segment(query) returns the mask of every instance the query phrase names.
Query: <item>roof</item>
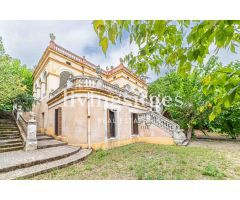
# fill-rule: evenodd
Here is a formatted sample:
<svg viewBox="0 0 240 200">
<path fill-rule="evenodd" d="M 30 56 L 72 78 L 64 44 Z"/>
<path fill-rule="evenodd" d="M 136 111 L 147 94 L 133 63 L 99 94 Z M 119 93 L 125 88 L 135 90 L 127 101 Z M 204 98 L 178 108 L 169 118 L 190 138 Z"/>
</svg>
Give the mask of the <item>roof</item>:
<svg viewBox="0 0 240 200">
<path fill-rule="evenodd" d="M 48 50 L 49 49 L 50 49 L 64 56 L 81 64 L 84 64 L 96 70 L 97 65 L 96 65 L 89 61 L 84 57 L 79 56 L 55 43 L 55 42 L 51 40 L 48 47 L 47 48 L 44 53 L 39 62 L 37 66 L 34 70 L 34 74 L 36 70 L 37 72 L 38 67 L 41 63 L 42 59 L 43 61 L 44 56 Z M 132 72 L 124 66 L 122 62 L 118 65 L 118 66 L 108 71 L 104 70 L 103 69 L 102 73 L 107 76 L 110 76 L 116 72 L 122 70 L 130 74 L 136 78 L 140 81 L 146 84 L 146 81 L 141 78 L 137 75 Z"/>
</svg>

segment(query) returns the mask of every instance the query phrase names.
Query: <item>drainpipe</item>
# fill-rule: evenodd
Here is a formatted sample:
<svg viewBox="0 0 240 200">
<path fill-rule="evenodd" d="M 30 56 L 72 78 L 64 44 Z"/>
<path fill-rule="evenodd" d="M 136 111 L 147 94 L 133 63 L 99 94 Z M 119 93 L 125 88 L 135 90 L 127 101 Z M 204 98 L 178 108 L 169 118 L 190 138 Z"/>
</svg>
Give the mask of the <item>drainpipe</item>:
<svg viewBox="0 0 240 200">
<path fill-rule="evenodd" d="M 91 115 L 90 102 L 90 95 L 88 91 L 87 104 L 87 131 L 88 145 L 89 150 L 91 147 L 91 137 L 90 132 L 91 134 L 91 130 L 90 126 L 91 128 L 90 119 Z"/>
</svg>

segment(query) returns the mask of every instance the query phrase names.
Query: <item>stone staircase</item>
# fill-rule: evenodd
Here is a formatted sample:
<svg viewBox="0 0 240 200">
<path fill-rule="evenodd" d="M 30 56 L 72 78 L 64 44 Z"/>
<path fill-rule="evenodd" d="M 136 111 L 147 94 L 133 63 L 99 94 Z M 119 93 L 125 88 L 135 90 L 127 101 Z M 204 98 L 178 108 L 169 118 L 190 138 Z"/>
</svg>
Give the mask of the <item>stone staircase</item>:
<svg viewBox="0 0 240 200">
<path fill-rule="evenodd" d="M 5 152 L 20 150 L 24 148 L 23 143 L 19 130 L 13 117 L 11 112 L 5 112 L 1 111 L 0 114 L 0 153 Z"/>
<path fill-rule="evenodd" d="M 58 169 L 78 162 L 84 159 L 91 153 L 92 149 L 82 149 L 78 147 L 70 146 L 63 142 L 56 140 L 52 137 L 45 135 L 39 134 L 37 135 L 38 145 L 38 149 L 34 151 L 21 151 L 23 150 L 1 153 L 0 154 L 0 180 L 16 179 L 21 178 L 26 178 L 30 177 L 50 171 L 54 169 Z"/>
<path fill-rule="evenodd" d="M 142 123 L 152 124 L 160 128 L 162 128 L 166 131 L 171 134 L 174 140 L 175 144 L 181 146 L 185 146 L 189 144 L 189 140 L 188 140 L 183 132 L 183 131 L 178 124 L 172 121 L 165 117 L 164 116 L 152 111 L 149 111 L 151 112 L 138 114 L 139 122 Z"/>
</svg>

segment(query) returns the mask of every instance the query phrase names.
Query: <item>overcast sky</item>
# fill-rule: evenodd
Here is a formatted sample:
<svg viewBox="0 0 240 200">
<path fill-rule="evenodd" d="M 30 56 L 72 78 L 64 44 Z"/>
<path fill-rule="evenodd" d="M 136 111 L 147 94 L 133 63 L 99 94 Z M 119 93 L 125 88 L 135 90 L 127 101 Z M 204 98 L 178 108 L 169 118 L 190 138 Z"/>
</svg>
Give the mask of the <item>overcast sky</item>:
<svg viewBox="0 0 240 200">
<path fill-rule="evenodd" d="M 137 52 L 137 47 L 133 45 L 130 46 L 127 38 L 124 38 L 123 41 L 115 46 L 110 46 L 106 57 L 102 51 L 98 44 L 98 39 L 94 31 L 91 21 L 0 21 L 0 36 L 2 36 L 6 52 L 13 57 L 21 60 L 23 64 L 32 67 L 37 64 L 48 44 L 50 40 L 49 33 L 54 33 L 56 37 L 56 43 L 73 52 L 81 56 L 85 56 L 90 61 L 105 68 L 107 66 L 117 66 L 119 63 L 119 59 L 130 52 L 130 51 Z M 240 53 L 236 54 L 231 54 L 228 50 L 219 51 L 219 55 L 223 64 L 226 64 L 233 60 L 240 59 Z M 157 76 L 152 73 L 148 73 L 153 81 Z"/>
</svg>

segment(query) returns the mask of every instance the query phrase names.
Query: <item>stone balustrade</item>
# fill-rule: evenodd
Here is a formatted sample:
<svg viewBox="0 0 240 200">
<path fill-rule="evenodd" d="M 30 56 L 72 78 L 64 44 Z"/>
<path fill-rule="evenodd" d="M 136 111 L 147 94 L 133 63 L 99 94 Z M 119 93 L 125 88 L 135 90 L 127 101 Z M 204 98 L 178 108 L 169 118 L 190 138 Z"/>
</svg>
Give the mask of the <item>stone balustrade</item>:
<svg viewBox="0 0 240 200">
<path fill-rule="evenodd" d="M 31 112 L 30 114 L 30 118 L 29 120 L 25 120 L 23 116 L 23 114 L 22 107 L 20 106 L 14 105 L 13 108 L 13 114 L 17 124 L 20 130 L 22 137 L 24 141 L 25 149 L 27 151 L 29 151 L 37 149 L 37 136 L 36 138 L 37 132 L 37 120 L 36 122 L 34 113 Z"/>
<path fill-rule="evenodd" d="M 100 78 L 96 77 L 87 76 L 79 75 L 81 76 L 76 76 L 68 80 L 66 84 L 59 88 L 49 94 L 49 97 L 52 98 L 54 97 L 65 89 L 83 88 L 87 88 L 100 89 L 118 96 L 121 97 L 128 99 L 133 100 L 137 102 L 141 102 L 143 104 L 150 105 L 149 100 L 140 95 L 138 95 L 132 92 L 130 92 L 123 88 L 121 88 L 117 86 L 107 82 Z"/>
<path fill-rule="evenodd" d="M 140 124 L 141 123 L 145 122 L 147 126 L 148 125 L 153 124 L 160 128 L 166 129 L 165 130 L 173 135 L 173 131 L 177 131 L 180 130 L 180 126 L 174 122 L 163 116 L 159 114 L 157 114 L 153 112 L 147 112 L 149 113 L 144 113 L 138 114 L 138 119 Z"/>
<path fill-rule="evenodd" d="M 172 135 L 173 138 L 175 143 L 178 145 L 187 145 L 189 142 L 182 130 L 178 124 L 159 114 L 152 112 L 147 112 L 149 113 L 144 113 L 138 114 L 138 122 L 140 123 L 144 123 L 148 126 L 152 124 L 160 128 L 162 128 Z"/>
<path fill-rule="evenodd" d="M 97 66 L 92 63 L 86 60 L 86 59 L 74 54 L 74 53 L 71 52 L 56 44 L 57 43 L 52 43 L 51 48 L 61 54 L 77 62 L 89 65 L 90 66 L 95 68 Z"/>
</svg>

